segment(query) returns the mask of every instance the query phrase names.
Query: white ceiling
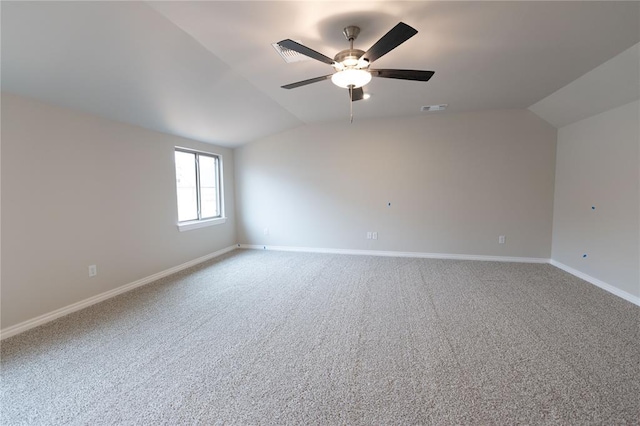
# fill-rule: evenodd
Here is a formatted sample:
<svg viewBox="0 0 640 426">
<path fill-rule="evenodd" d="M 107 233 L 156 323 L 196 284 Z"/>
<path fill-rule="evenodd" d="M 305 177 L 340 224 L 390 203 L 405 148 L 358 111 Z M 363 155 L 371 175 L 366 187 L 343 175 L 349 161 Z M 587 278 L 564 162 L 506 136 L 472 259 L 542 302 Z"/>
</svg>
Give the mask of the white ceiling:
<svg viewBox="0 0 640 426">
<path fill-rule="evenodd" d="M 147 2 L 2 2 L 1 42 L 2 90 L 23 95 L 151 129 L 227 146 L 237 145 L 307 123 L 349 119 L 348 94 L 327 81 L 291 90 L 280 89 L 281 85 L 331 73 L 332 67 L 316 61 L 287 64 L 278 56 L 270 44 L 289 37 L 329 56 L 349 46 L 340 32 L 345 25 L 359 25 L 362 31 L 354 46 L 364 50 L 401 20 L 419 30 L 419 34 L 374 63 L 377 68 L 433 69 L 435 76 L 427 83 L 375 78 L 365 89 L 372 99 L 354 103 L 355 119 L 418 115 L 421 105 L 449 103 L 449 111 L 527 108 L 640 41 L 640 2 L 370 2 L 287 2 L 281 1 Z"/>
</svg>

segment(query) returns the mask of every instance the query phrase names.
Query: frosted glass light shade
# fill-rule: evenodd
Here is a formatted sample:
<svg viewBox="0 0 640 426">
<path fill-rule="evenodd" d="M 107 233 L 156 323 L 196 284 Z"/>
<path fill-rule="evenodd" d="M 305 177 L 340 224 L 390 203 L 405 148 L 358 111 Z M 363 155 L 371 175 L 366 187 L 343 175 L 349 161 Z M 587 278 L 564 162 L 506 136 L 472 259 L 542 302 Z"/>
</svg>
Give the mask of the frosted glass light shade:
<svg viewBox="0 0 640 426">
<path fill-rule="evenodd" d="M 343 88 L 347 88 L 350 86 L 357 88 L 361 87 L 369 83 L 372 77 L 370 73 L 364 70 L 356 69 L 348 69 L 336 72 L 332 75 L 331 79 L 334 84 L 338 86 Z"/>
</svg>

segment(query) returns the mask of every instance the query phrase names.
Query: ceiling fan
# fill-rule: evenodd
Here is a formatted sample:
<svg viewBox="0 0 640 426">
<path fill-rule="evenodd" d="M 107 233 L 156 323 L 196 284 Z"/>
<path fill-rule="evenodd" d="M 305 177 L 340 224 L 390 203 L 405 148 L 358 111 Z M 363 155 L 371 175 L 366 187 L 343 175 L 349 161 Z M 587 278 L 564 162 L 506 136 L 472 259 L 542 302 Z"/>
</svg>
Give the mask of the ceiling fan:
<svg viewBox="0 0 640 426">
<path fill-rule="evenodd" d="M 343 31 L 344 36 L 350 43 L 350 48 L 338 52 L 333 59 L 290 39 L 283 40 L 277 43 L 280 47 L 294 51 L 332 66 L 335 70 L 335 73 L 280 86 L 285 89 L 291 89 L 326 80 L 331 79 L 334 84 L 340 87 L 349 89 L 351 102 L 363 99 L 364 95 L 363 86 L 370 82 L 372 77 L 377 77 L 419 81 L 427 81 L 434 75 L 433 71 L 395 69 L 374 69 L 368 68 L 373 62 L 397 47 L 419 32 L 405 23 L 400 22 L 382 37 L 366 52 L 353 48 L 353 43 L 360 33 L 360 28 L 356 26 L 347 26 Z"/>
</svg>

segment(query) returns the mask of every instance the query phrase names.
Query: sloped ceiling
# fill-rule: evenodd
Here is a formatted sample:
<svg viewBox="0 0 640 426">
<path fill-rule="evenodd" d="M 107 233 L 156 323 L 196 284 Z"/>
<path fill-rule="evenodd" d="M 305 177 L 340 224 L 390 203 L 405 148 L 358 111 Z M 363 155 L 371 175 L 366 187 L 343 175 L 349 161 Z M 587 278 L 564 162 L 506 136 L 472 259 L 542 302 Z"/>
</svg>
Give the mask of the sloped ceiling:
<svg viewBox="0 0 640 426">
<path fill-rule="evenodd" d="M 349 106 L 347 93 L 326 81 L 292 90 L 281 89 L 280 85 L 331 73 L 330 66 L 314 61 L 286 64 L 269 44 L 291 37 L 330 57 L 348 46 L 340 31 L 347 25 L 359 25 L 362 30 L 355 47 L 365 50 L 400 20 L 418 29 L 418 34 L 376 62 L 376 67 L 435 70 L 435 75 L 428 84 L 377 78 L 364 88 L 373 97 L 353 104 L 355 119 L 419 115 L 421 105 L 448 103 L 450 112 L 489 109 L 527 108 L 640 41 L 640 3 L 636 2 L 247 2 L 10 2 L 2 1 L 2 90 L 168 133 L 227 146 L 238 145 L 306 123 L 348 120 Z"/>
<path fill-rule="evenodd" d="M 529 107 L 531 111 L 558 128 L 562 127 L 591 116 L 634 101 L 640 99 L 640 43 L 628 49 L 565 86 L 552 94 Z"/>
</svg>

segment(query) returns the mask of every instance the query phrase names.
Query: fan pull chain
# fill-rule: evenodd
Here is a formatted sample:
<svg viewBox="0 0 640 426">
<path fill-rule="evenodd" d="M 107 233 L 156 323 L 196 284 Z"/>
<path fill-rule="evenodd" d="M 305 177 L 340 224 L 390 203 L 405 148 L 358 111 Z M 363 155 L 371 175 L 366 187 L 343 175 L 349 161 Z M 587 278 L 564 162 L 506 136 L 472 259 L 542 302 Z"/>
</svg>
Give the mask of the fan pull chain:
<svg viewBox="0 0 640 426">
<path fill-rule="evenodd" d="M 351 85 L 349 86 L 350 96 L 350 124 L 354 123 L 353 122 L 353 85 Z"/>
</svg>

